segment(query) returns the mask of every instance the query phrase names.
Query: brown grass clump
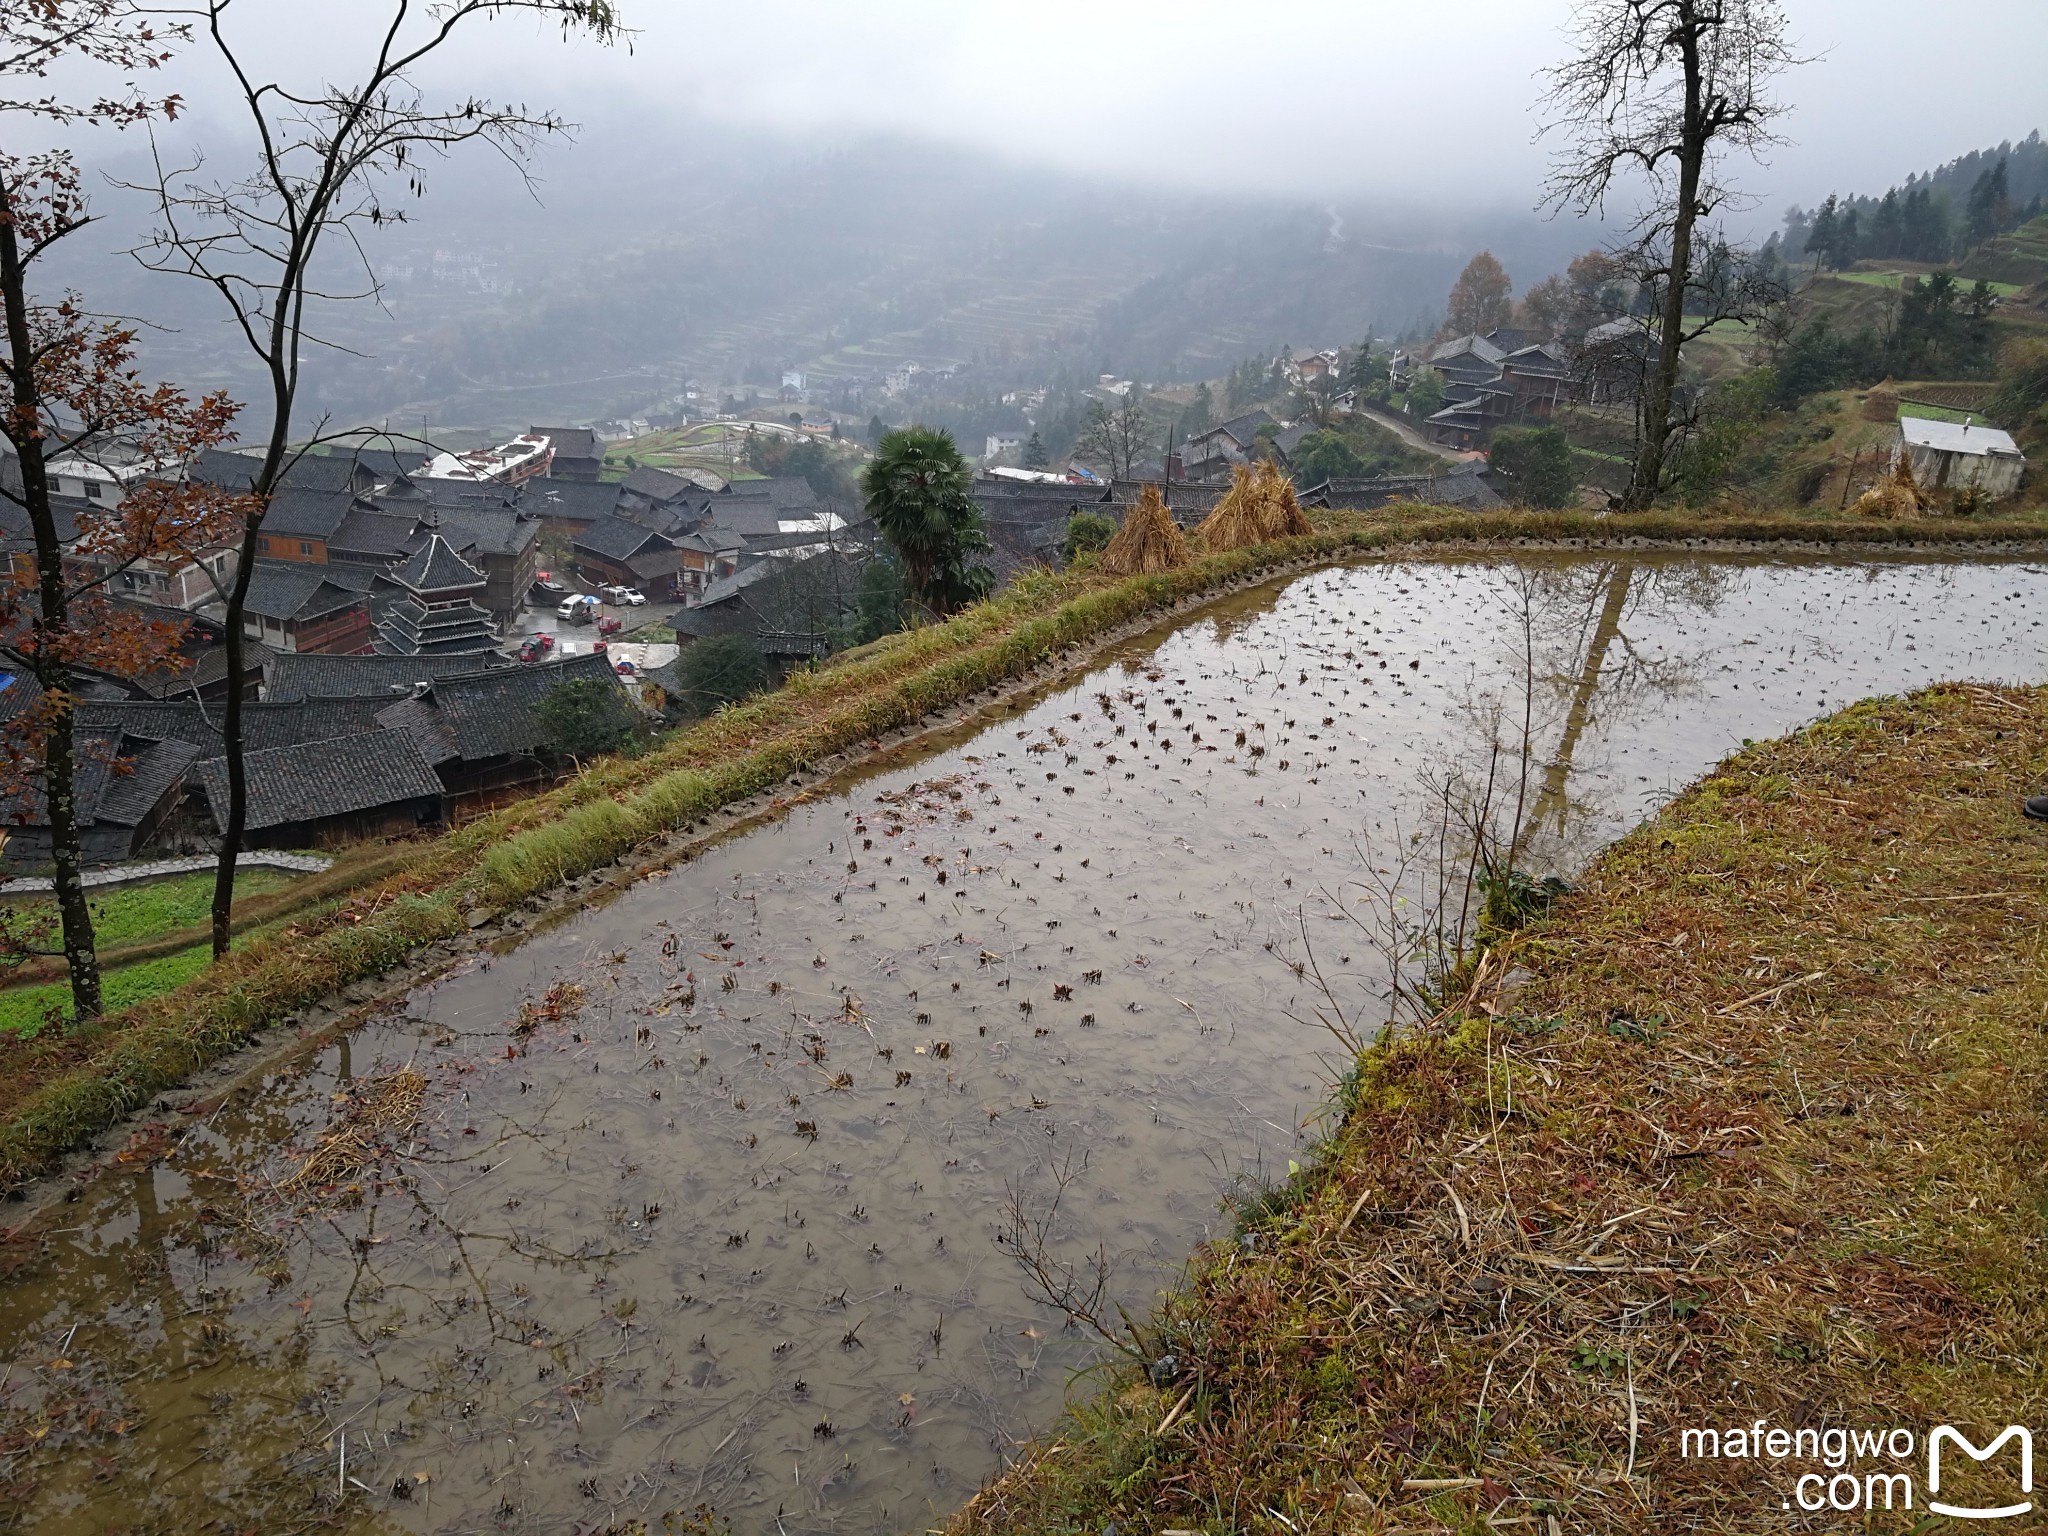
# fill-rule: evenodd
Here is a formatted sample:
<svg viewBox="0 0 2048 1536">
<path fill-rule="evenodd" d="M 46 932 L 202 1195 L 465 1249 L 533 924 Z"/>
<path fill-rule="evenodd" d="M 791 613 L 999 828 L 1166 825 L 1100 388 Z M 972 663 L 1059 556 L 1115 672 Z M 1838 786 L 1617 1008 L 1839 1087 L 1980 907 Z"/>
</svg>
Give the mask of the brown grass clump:
<svg viewBox="0 0 2048 1536">
<path fill-rule="evenodd" d="M 1146 484 L 1138 502 L 1125 516 L 1120 528 L 1098 559 L 1099 570 L 1116 577 L 1158 574 L 1187 565 L 1192 557 L 1188 544 L 1163 503 L 1157 486 Z"/>
<path fill-rule="evenodd" d="M 387 1076 L 363 1081 L 348 1095 L 340 1114 L 298 1169 L 279 1186 L 286 1191 L 316 1189 L 352 1176 L 377 1158 L 379 1138 L 387 1132 L 408 1130 L 418 1118 L 427 1084 L 425 1076 L 408 1066 Z"/>
<path fill-rule="evenodd" d="M 1914 518 L 1930 505 L 1915 484 L 1909 455 L 1902 452 L 1892 474 L 1858 497 L 1850 509 L 1857 516 L 1886 519 Z"/>
<path fill-rule="evenodd" d="M 1862 415 L 1865 420 L 1882 423 L 1889 423 L 1897 420 L 1899 412 L 1899 393 L 1894 383 L 1888 376 L 1866 394 L 1862 408 Z"/>
<path fill-rule="evenodd" d="M 2048 689 L 1947 686 L 1856 706 L 1784 740 L 1745 750 L 1604 856 L 1546 920 L 1482 956 L 1473 990 L 1438 1019 L 1364 1055 L 1340 1102 L 1347 1117 L 1318 1162 L 1240 1216 L 1240 1235 L 1204 1252 L 1147 1330 L 1150 1357 L 1175 1357 L 1163 1390 L 1134 1366 L 1074 1410 L 1061 1443 L 988 1489 L 954 1521 L 955 1533 L 1223 1528 L 1213 1511 L 1275 1510 L 1298 1532 L 1609 1533 L 1905 1532 L 1926 1505 L 1926 1434 L 1946 1421 L 1977 1437 L 2048 1418 L 2048 1182 L 2048 832 L 2021 819 L 2017 799 L 2048 771 Z M 1684 1456 L 1682 1431 L 1757 1426 L 1773 1431 L 1909 1429 L 1913 1450 L 1828 1468 L 1815 1450 Z M 1793 1502 L 1839 1473 L 1910 1477 L 1916 1502 L 1864 1520 Z M 2011 1452 L 1985 1465 L 1945 1458 L 1939 1497 L 1967 1507 L 2008 1502 L 2015 1483 Z"/>
</svg>

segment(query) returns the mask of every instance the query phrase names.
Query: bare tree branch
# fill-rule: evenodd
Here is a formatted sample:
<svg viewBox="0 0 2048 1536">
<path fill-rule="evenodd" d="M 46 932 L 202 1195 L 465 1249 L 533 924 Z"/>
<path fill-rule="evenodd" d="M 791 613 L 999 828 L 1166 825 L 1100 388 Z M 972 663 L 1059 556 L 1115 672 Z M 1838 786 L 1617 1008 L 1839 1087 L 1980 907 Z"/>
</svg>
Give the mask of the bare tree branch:
<svg viewBox="0 0 2048 1536">
<path fill-rule="evenodd" d="M 295 411 L 307 347 L 344 350 L 308 331 L 308 304 L 382 298 L 360 233 L 405 218 L 402 200 L 425 194 L 425 164 L 471 145 L 487 145 L 523 173 L 537 144 L 570 128 L 558 114 L 471 96 L 431 106 L 411 78 L 417 67 L 449 45 L 465 25 L 518 12 L 559 21 L 566 35 L 584 31 L 606 44 L 626 37 L 611 0 L 389 0 L 388 17 L 356 82 L 303 91 L 255 75 L 227 23 L 236 0 L 204 0 L 194 7 L 164 11 L 207 39 L 229 76 L 257 145 L 253 166 L 241 177 L 207 178 L 203 159 L 172 169 L 158 155 L 153 180 L 142 187 L 157 205 L 158 227 L 136 256 L 151 270 L 188 277 L 212 289 L 267 376 L 270 418 L 250 492 L 233 582 L 224 594 L 228 686 L 222 724 L 229 799 L 212 913 L 215 957 L 227 952 L 235 873 L 248 810 L 242 734 L 244 613 L 262 525 L 271 500 L 305 446 L 293 447 Z M 329 240 L 340 242 L 364 273 L 361 289 L 343 289 L 323 279 Z"/>
<path fill-rule="evenodd" d="M 1648 192 L 1630 227 L 1634 273 L 1652 301 L 1653 326 L 1645 327 L 1637 455 L 1622 508 L 1642 511 L 1665 484 L 1672 435 L 1684 425 L 1673 413 L 1689 301 L 1701 290 L 1698 227 L 1732 200 L 1721 171 L 1731 154 L 1760 159 L 1783 141 L 1774 127 L 1787 108 L 1771 93 L 1774 79 L 1800 61 L 1788 40 L 1786 19 L 1776 0 L 1583 0 L 1572 25 L 1576 54 L 1546 73 L 1550 115 L 1538 137 L 1557 132 L 1567 142 L 1552 163 L 1542 203 L 1553 211 L 1602 212 L 1620 183 L 1641 181 Z"/>
</svg>

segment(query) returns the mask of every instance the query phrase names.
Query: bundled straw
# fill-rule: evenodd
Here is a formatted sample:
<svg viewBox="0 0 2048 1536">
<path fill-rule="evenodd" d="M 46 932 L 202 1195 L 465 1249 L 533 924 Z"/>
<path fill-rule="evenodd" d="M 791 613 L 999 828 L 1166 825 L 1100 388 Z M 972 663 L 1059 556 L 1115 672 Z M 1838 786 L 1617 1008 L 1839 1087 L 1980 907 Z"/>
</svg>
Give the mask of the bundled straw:
<svg viewBox="0 0 2048 1536">
<path fill-rule="evenodd" d="M 1852 505 L 1852 511 L 1861 516 L 1890 519 L 1915 517 L 1922 511 L 1925 503 L 1912 475 L 1910 456 L 1902 451 L 1892 475 L 1858 497 Z"/>
<path fill-rule="evenodd" d="M 1273 539 L 1309 535 L 1314 531 L 1299 504 L 1291 479 L 1283 475 L 1271 460 L 1260 463 L 1255 480 L 1265 511 L 1264 525 L 1267 539 Z"/>
<path fill-rule="evenodd" d="M 1121 576 L 1161 573 L 1189 563 L 1191 555 L 1187 541 L 1173 521 L 1154 484 L 1145 485 L 1138 503 L 1126 514 L 1118 532 L 1100 554 L 1099 568 L 1110 575 Z"/>
<path fill-rule="evenodd" d="M 1269 461 L 1261 463 L 1255 473 L 1244 465 L 1235 467 L 1233 484 L 1197 531 L 1205 549 L 1214 552 L 1243 548 L 1283 538 L 1310 533 L 1312 529 L 1300 507 L 1291 482 Z"/>
<path fill-rule="evenodd" d="M 1195 531 L 1206 551 L 1217 552 L 1247 547 L 1263 541 L 1263 524 L 1259 514 L 1261 510 L 1248 467 L 1240 464 L 1233 469 L 1233 485 L 1217 502 L 1211 513 Z"/>
</svg>

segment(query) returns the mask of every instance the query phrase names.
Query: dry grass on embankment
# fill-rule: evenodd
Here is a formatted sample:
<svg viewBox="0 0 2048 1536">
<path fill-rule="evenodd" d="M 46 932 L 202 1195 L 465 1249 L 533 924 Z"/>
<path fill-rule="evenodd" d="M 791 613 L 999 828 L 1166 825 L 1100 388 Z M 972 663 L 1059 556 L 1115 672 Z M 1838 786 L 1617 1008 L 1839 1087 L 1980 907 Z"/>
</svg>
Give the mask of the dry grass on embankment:
<svg viewBox="0 0 2048 1536">
<path fill-rule="evenodd" d="M 1952 686 L 1855 706 L 1786 740 L 1745 750 L 1608 853 L 1548 917 L 1490 951 L 1474 992 L 1436 1024 L 1367 1053 L 1345 1094 L 1350 1113 L 1321 1158 L 1245 1222 L 1247 1237 L 1201 1253 L 1155 1323 L 1186 1372 L 1163 1392 L 1129 1371 L 1076 1409 L 1062 1439 L 985 1493 L 955 1521 L 955 1536 L 1000 1532 L 1418 1533 L 1923 1530 L 1927 1428 L 1952 1421 L 1982 1443 L 2003 1426 L 2048 1420 L 2048 1282 L 2044 1282 L 2044 1030 L 2048 1030 L 2048 828 L 2021 819 L 2018 796 L 2048 783 L 2048 690 Z M 1912 1475 L 1916 1512 L 1863 1516 L 1780 1508 L 1822 1463 L 1681 1458 L 1681 1428 L 1753 1426 L 1913 1430 L 1917 1454 L 1847 1469 Z M 1938 1497 L 1960 1504 L 2010 1502 L 2011 1448 L 1986 1471 L 1951 1454 Z"/>
<path fill-rule="evenodd" d="M 1219 593 L 1274 572 L 1389 549 L 1635 539 L 1682 545 L 1700 540 L 1955 547 L 2048 540 L 2048 522 L 1979 520 L 1873 523 L 1804 515 L 1712 518 L 1660 513 L 1611 520 L 1570 512 L 1475 515 L 1418 505 L 1321 514 L 1315 535 L 1203 557 L 1172 572 L 1115 580 L 1083 572 L 1033 575 L 947 622 L 881 641 L 675 735 L 638 757 L 601 760 L 561 786 L 482 817 L 400 859 L 390 876 L 249 938 L 226 961 L 177 991 L 83 1029 L 0 1044 L 0 1187 L 19 1185 L 73 1145 L 248 1040 L 253 1032 L 398 965 L 418 950 L 463 936 L 474 913 L 508 910 L 737 802 L 784 786 L 793 775 L 1023 677 L 1066 653 L 1193 599 Z"/>
</svg>

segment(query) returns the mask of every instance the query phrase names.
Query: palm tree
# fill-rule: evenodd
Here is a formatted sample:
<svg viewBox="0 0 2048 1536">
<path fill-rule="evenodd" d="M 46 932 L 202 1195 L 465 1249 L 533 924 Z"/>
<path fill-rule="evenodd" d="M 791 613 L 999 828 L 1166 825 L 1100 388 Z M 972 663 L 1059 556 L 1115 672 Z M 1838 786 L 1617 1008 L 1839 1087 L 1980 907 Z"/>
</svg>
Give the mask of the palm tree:
<svg viewBox="0 0 2048 1536">
<path fill-rule="evenodd" d="M 901 561 L 909 596 L 936 615 L 945 615 L 990 591 L 994 575 L 986 566 L 969 564 L 970 556 L 990 549 L 981 514 L 968 493 L 971 473 L 949 432 L 915 426 L 887 432 L 861 480 L 867 510 Z"/>
</svg>

